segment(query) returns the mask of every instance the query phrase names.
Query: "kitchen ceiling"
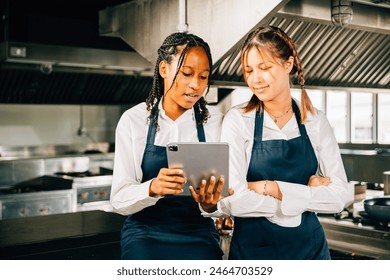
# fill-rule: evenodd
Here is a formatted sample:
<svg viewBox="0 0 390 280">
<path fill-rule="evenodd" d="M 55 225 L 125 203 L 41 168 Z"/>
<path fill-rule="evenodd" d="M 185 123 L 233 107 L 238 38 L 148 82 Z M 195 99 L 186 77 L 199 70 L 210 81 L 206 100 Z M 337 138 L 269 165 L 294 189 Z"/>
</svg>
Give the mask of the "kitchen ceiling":
<svg viewBox="0 0 390 280">
<path fill-rule="evenodd" d="M 330 20 L 318 20 L 308 17 L 286 13 L 282 10 L 260 21 L 258 25 L 271 24 L 281 27 L 290 35 L 297 45 L 304 67 L 307 87 L 366 88 L 383 90 L 390 88 L 390 31 L 352 26 L 341 29 L 331 25 Z M 47 73 L 41 64 L 26 64 L 6 62 L 0 64 L 0 103 L 57 104 L 135 104 L 145 100 L 150 89 L 152 77 L 136 71 L 124 72 L 123 70 L 95 69 L 88 67 L 54 67 L 52 72 Z M 66 47 L 116 51 L 136 54 L 133 48 L 117 37 L 99 36 L 99 11 L 107 7 L 129 2 L 125 0 L 64 0 L 50 1 L 9 0 L 0 2 L 0 13 L 13 20 L 7 22 L 3 21 L 0 33 L 0 43 L 4 41 L 16 41 L 57 46 Z M 242 43 L 242 39 L 214 64 L 213 77 L 213 84 L 219 87 L 223 95 L 229 94 L 231 88 L 245 85 L 241 76 L 239 52 Z M 354 1 L 354 4 L 366 7 L 370 6 L 382 9 L 387 14 L 390 10 L 389 1 Z M 11 13 L 6 13 L 5 3 L 11 4 Z M 385 24 L 389 23 L 388 15 L 385 19 Z M 290 2 L 307 2 L 303 0 Z"/>
<path fill-rule="evenodd" d="M 318 23 L 278 15 L 268 20 L 267 24 L 276 26 L 288 33 L 296 45 L 304 68 L 306 85 L 310 87 L 360 88 L 381 89 L 390 89 L 390 35 L 386 34 L 349 28 L 337 28 L 331 25 Z M 241 41 L 233 48 L 219 61 L 215 65 L 213 73 L 215 83 L 219 85 L 244 85 L 241 68 L 240 53 L 240 47 L 243 41 Z M 297 84 L 296 76 L 292 83 Z"/>
<path fill-rule="evenodd" d="M 383 22 L 383 28 L 370 25 L 368 21 L 358 26 L 352 24 L 343 28 L 336 27 L 328 20 L 314 18 L 307 12 L 305 16 L 301 12 L 287 13 L 284 8 L 274 15 L 261 21 L 258 25 L 273 25 L 281 28 L 291 37 L 297 47 L 305 74 L 305 82 L 307 87 L 346 88 L 367 88 L 377 90 L 390 89 L 390 1 L 374 1 L 354 1 L 353 6 L 357 12 L 361 11 L 369 13 L 367 4 L 375 8 L 371 11 L 374 16 L 380 14 L 378 18 L 372 17 L 369 21 Z M 219 60 L 215 63 L 213 74 L 215 84 L 226 86 L 240 86 L 245 85 L 241 72 L 240 49 L 244 39 L 242 39 Z M 291 10 L 305 9 L 295 3 L 308 3 L 312 1 L 291 1 L 285 6 L 292 6 Z M 297 76 L 292 82 L 297 85 Z M 359 22 L 359 13 L 355 20 Z M 322 7 L 314 7 L 315 10 Z"/>
</svg>

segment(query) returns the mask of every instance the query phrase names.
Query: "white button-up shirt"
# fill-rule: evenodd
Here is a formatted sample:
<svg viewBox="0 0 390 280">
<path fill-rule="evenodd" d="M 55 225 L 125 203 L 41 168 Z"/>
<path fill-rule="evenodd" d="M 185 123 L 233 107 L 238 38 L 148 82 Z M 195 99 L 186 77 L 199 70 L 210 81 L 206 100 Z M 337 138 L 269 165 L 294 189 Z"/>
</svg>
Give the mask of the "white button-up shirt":
<svg viewBox="0 0 390 280">
<path fill-rule="evenodd" d="M 305 211 L 309 211 L 325 213 L 334 213 L 342 211 L 348 198 L 348 184 L 338 145 L 330 125 L 323 111 L 316 110 L 315 116 L 309 113 L 305 126 L 315 153 L 317 157 L 322 174 L 330 177 L 331 181 L 329 186 L 310 187 L 305 185 L 288 182 L 276 181 L 283 195 L 282 202 L 270 196 L 261 195 L 248 189 L 246 177 L 250 161 L 254 138 L 255 114 L 256 110 L 246 113 L 241 110 L 243 104 L 231 108 L 224 118 L 222 129 L 221 141 L 230 143 L 230 183 L 236 194 L 219 202 L 219 213 L 241 217 L 266 217 L 273 222 L 283 226 L 298 226 L 301 221 L 301 214 Z M 295 114 L 281 130 L 265 110 L 264 116 L 263 141 L 278 139 L 288 140 L 300 136 Z"/>
<path fill-rule="evenodd" d="M 141 103 L 124 112 L 119 121 L 116 130 L 114 165 L 114 169 L 110 200 L 115 211 L 124 215 L 135 213 L 147 207 L 155 204 L 159 198 L 149 197 L 149 188 L 151 180 L 141 183 L 143 175 L 141 165 L 146 144 L 149 125 L 146 120 L 149 115 L 145 103 Z M 154 144 L 158 146 L 165 146 L 170 142 L 199 142 L 198 138 L 195 117 L 193 109 L 187 111 L 174 121 L 167 116 L 160 102 L 159 109 L 158 123 L 160 128 L 156 135 Z M 208 120 L 206 124 L 203 124 L 207 142 L 219 142 L 222 122 L 223 114 L 213 107 L 208 107 L 211 116 Z"/>
</svg>

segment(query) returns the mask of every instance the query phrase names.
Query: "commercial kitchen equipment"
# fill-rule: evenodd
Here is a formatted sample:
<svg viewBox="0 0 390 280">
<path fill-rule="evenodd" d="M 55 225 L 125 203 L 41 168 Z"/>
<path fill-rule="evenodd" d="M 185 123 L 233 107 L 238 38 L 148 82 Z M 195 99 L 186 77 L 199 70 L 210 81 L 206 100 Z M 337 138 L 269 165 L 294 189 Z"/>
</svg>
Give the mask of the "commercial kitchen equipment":
<svg viewBox="0 0 390 280">
<path fill-rule="evenodd" d="M 6 219 L 38 216 L 54 214 L 96 210 L 113 211 L 109 201 L 112 177 L 113 154 L 90 154 L 92 155 L 62 156 L 58 156 L 43 158 L 35 158 L 19 159 L 0 161 L 0 219 Z"/>
<path fill-rule="evenodd" d="M 344 254 L 344 259 L 348 256 L 352 259 L 360 258 L 371 259 L 390 259 L 390 222 L 375 220 L 369 216 L 364 209 L 364 200 L 354 201 L 352 209 L 346 209 L 340 213 L 330 215 L 328 214 L 319 214 L 319 219 L 324 229 L 331 251 L 339 253 L 336 255 Z M 373 190 L 367 190 L 366 198 L 368 199 L 384 197 L 383 191 Z"/>
</svg>

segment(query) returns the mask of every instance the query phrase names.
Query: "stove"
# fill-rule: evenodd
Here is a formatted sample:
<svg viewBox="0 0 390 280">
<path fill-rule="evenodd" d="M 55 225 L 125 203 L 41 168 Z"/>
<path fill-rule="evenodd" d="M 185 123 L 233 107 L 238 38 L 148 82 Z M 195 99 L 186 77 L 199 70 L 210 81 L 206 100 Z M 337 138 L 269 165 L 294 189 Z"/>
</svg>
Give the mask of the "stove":
<svg viewBox="0 0 390 280">
<path fill-rule="evenodd" d="M 110 197 L 112 178 L 112 170 L 107 168 L 101 167 L 98 172 L 84 171 L 86 172 L 56 172 L 55 176 L 65 179 L 70 181 L 73 189 L 73 198 L 74 204 L 73 208 L 75 212 L 91 210 L 96 210 L 113 211 L 109 201 Z"/>
<path fill-rule="evenodd" d="M 74 212 L 98 210 L 109 211 L 113 210 L 110 204 L 110 194 L 112 178 L 112 171 L 104 170 L 104 172 L 72 172 L 68 173 L 62 172 L 57 172 L 52 175 L 46 175 L 35 178 L 13 185 L 0 187 L 0 219 L 6 219 L 17 218 Z"/>
<path fill-rule="evenodd" d="M 364 210 L 363 200 L 361 201 L 357 201 L 348 209 L 336 214 L 318 214 L 318 217 L 324 229 L 326 237 L 328 241 L 329 247 L 332 251 L 342 252 L 349 256 L 359 256 L 364 259 L 390 259 L 390 224 L 371 219 Z M 377 191 L 367 192 L 367 198 L 383 196 L 383 192 Z"/>
</svg>

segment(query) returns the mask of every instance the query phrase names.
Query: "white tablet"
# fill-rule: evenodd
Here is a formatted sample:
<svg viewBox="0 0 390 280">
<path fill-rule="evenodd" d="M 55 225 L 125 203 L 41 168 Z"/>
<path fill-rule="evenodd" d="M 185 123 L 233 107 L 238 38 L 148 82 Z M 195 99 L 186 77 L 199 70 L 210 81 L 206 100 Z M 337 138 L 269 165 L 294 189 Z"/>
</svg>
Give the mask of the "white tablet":
<svg viewBox="0 0 390 280">
<path fill-rule="evenodd" d="M 169 143 L 166 148 L 167 150 L 168 163 L 169 167 L 176 166 L 182 166 L 186 177 L 187 177 L 187 182 L 183 187 L 183 195 L 190 195 L 189 186 L 192 185 L 195 189 L 199 188 L 202 178 L 208 181 L 213 174 L 217 180 L 222 175 L 225 179 L 223 190 L 221 196 L 228 196 L 229 176 L 229 147 L 228 143 L 214 142 L 184 142 L 182 143 Z"/>
</svg>

